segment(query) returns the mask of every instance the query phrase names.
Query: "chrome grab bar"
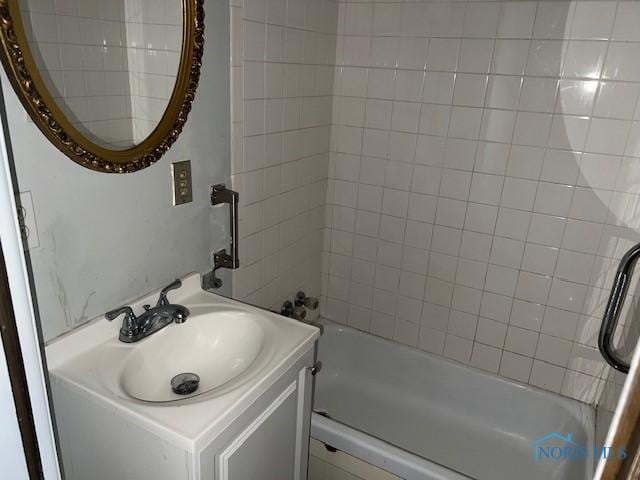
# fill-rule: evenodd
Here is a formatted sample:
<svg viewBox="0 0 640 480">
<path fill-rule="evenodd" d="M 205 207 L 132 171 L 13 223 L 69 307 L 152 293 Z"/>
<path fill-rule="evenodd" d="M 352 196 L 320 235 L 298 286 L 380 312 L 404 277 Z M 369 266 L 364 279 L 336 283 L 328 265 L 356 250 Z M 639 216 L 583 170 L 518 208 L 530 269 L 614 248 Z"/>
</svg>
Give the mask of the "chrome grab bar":
<svg viewBox="0 0 640 480">
<path fill-rule="evenodd" d="M 620 262 L 605 311 L 598 338 L 598 346 L 602 355 L 609 365 L 615 369 L 625 374 L 629 372 L 630 365 L 620 358 L 613 345 L 613 339 L 625 299 L 628 290 L 635 265 L 640 257 L 640 243 L 634 246 L 625 253 Z"/>
<path fill-rule="evenodd" d="M 238 213 L 239 205 L 239 193 L 228 188 L 223 184 L 216 184 L 211 187 L 210 193 L 211 205 L 229 204 L 230 208 L 230 231 L 231 241 L 228 253 L 226 248 L 213 252 L 213 270 L 202 276 L 202 288 L 205 290 L 216 289 L 222 287 L 222 280 L 216 276 L 216 271 L 220 268 L 236 269 L 240 266 L 238 249 L 239 239 L 239 217 Z"/>
<path fill-rule="evenodd" d="M 211 205 L 230 204 L 230 230 L 231 242 L 229 252 L 225 249 L 220 250 L 214 253 L 214 268 L 224 268 L 235 269 L 239 268 L 238 245 L 239 241 L 238 214 L 239 194 L 235 191 L 228 188 L 223 184 L 217 184 L 211 187 Z"/>
</svg>

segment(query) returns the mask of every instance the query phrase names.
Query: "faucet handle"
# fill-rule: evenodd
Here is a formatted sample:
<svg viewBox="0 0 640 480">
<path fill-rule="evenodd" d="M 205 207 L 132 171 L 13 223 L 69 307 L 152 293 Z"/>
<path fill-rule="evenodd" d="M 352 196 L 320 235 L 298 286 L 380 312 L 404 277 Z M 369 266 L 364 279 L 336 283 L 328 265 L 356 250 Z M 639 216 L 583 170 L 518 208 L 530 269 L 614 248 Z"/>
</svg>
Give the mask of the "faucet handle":
<svg viewBox="0 0 640 480">
<path fill-rule="evenodd" d="M 123 306 L 116 309 L 109 311 L 105 313 L 105 318 L 109 321 L 111 321 L 123 314 L 125 314 L 125 322 L 136 319 L 136 317 L 131 307 L 129 306 Z"/>
<path fill-rule="evenodd" d="M 168 299 L 167 294 L 169 291 L 174 290 L 180 288 L 182 284 L 180 279 L 176 279 L 176 280 L 162 289 L 156 306 L 165 306 L 170 303 Z"/>
<path fill-rule="evenodd" d="M 111 321 L 123 314 L 125 315 L 120 330 L 120 340 L 125 341 L 124 338 L 132 338 L 137 334 L 138 327 L 136 322 L 137 318 L 130 306 L 123 306 L 105 313 L 105 318 L 110 321 Z"/>
<path fill-rule="evenodd" d="M 291 301 L 287 300 L 282 304 L 282 306 L 280 312 L 279 311 L 280 315 L 287 317 L 291 317 L 293 313 L 294 306 Z"/>
<path fill-rule="evenodd" d="M 294 303 L 296 307 L 301 307 L 303 306 L 310 310 L 315 310 L 319 307 L 319 302 L 317 298 L 313 297 L 308 297 L 304 291 L 299 291 L 296 295 Z"/>
</svg>

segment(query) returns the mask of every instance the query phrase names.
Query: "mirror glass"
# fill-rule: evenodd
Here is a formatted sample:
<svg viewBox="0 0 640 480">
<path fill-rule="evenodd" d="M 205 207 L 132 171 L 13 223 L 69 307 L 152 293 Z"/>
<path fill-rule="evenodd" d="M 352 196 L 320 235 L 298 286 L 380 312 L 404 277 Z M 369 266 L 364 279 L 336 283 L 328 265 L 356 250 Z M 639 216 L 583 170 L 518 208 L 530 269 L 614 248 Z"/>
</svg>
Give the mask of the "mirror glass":
<svg viewBox="0 0 640 480">
<path fill-rule="evenodd" d="M 126 150 L 142 143 L 156 127 L 163 116 L 171 98 L 180 64 L 183 39 L 183 6 L 181 0 L 19 0 L 23 25 L 36 66 L 56 103 L 73 127 L 99 146 L 114 150 Z"/>
</svg>

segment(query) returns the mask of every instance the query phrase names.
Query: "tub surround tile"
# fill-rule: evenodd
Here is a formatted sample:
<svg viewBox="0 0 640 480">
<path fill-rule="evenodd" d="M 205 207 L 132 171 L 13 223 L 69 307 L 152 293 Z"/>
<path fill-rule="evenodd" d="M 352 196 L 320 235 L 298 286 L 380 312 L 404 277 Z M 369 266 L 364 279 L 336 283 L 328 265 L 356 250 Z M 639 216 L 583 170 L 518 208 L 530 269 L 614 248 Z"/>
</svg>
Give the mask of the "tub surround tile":
<svg viewBox="0 0 640 480">
<path fill-rule="evenodd" d="M 431 2 L 407 3 L 339 2 L 343 22 L 339 25 L 332 121 L 324 256 L 342 255 L 342 263 L 352 258 L 367 262 L 366 272 L 323 268 L 323 313 L 336 321 L 346 321 L 347 302 L 354 306 L 349 322 L 373 333 L 504 376 L 588 402 L 597 402 L 610 373 L 595 350 L 598 322 L 616 263 L 637 234 L 638 190 L 634 182 L 640 153 L 640 70 L 635 67 L 640 41 L 632 20 L 640 15 L 636 2 L 549 1 L 456 2 L 445 22 L 437 16 L 439 9 L 422 9 Z M 417 11 L 415 22 L 401 22 L 403 8 L 408 5 Z M 376 291 L 366 290 L 354 284 L 375 285 Z M 332 280 L 339 275 L 349 282 Z"/>
<path fill-rule="evenodd" d="M 363 217 L 358 209 L 381 211 L 373 192 L 365 192 L 359 197 L 357 187 L 361 169 L 371 171 L 361 159 L 362 127 L 365 116 L 366 69 L 354 68 L 334 72 L 336 53 L 352 62 L 365 53 L 365 47 L 360 41 L 347 53 L 337 44 L 338 4 L 327 0 L 315 2 L 249 0 L 245 2 L 231 2 L 232 132 L 232 183 L 239 192 L 241 201 L 239 216 L 242 250 L 241 268 L 233 273 L 234 297 L 274 310 L 301 289 L 310 295 L 319 295 L 321 291 L 322 248 L 324 221 L 329 221 L 335 233 L 330 236 L 334 252 L 345 261 L 333 258 L 331 272 L 335 277 L 326 285 L 337 298 L 327 304 L 332 315 L 359 328 L 371 329 L 370 312 L 361 307 L 367 295 L 362 292 L 350 294 L 349 289 L 355 229 L 377 236 L 380 220 Z M 351 9 L 346 24 L 353 29 L 368 28 L 371 22 L 371 4 Z M 333 140 L 339 150 L 345 152 L 337 164 L 329 157 L 332 116 L 334 122 L 347 126 Z M 253 238 L 272 239 L 248 255 L 248 250 Z M 341 182 L 328 188 L 327 177 L 329 169 Z M 347 96 L 332 109 L 335 78 L 335 91 Z M 325 210 L 327 195 L 331 195 L 331 208 Z M 351 297 L 359 304 L 348 306 Z"/>
</svg>

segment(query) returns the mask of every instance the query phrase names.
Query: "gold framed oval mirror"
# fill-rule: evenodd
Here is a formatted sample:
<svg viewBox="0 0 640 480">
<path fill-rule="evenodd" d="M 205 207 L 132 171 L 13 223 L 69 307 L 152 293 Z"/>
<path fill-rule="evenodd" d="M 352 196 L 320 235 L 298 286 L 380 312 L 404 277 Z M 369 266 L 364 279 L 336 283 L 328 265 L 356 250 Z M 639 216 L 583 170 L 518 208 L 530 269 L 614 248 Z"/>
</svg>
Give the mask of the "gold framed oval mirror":
<svg viewBox="0 0 640 480">
<path fill-rule="evenodd" d="M 204 47 L 204 19 L 203 0 L 0 0 L 0 57 L 12 85 L 23 105 L 37 126 L 54 145 L 76 163 L 93 170 L 110 173 L 129 173 L 148 167 L 160 159 L 178 138 L 190 112 L 198 84 Z"/>
</svg>

